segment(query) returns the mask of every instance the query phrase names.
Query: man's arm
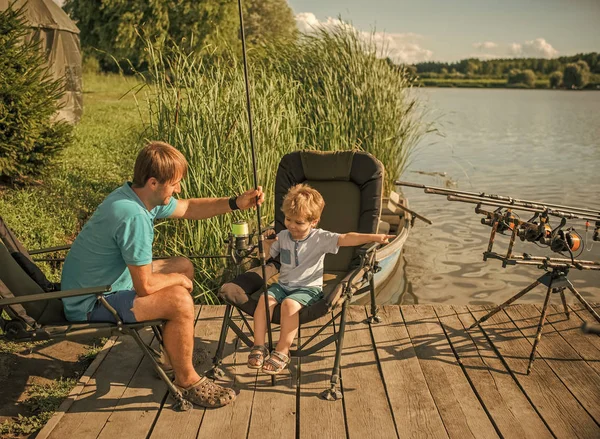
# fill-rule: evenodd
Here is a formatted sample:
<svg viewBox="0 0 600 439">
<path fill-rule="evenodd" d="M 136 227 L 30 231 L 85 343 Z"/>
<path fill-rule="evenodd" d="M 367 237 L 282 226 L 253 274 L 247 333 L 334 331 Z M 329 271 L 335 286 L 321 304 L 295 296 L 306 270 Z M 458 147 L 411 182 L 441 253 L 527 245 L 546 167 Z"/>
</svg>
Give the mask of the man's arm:
<svg viewBox="0 0 600 439">
<path fill-rule="evenodd" d="M 384 243 L 388 243 L 390 239 L 395 238 L 395 235 L 377 234 L 364 234 L 352 232 L 351 233 L 341 234 L 338 239 L 338 247 L 357 246 L 372 242 Z"/>
<path fill-rule="evenodd" d="M 229 205 L 229 198 L 205 198 L 183 199 L 178 199 L 175 209 L 169 218 L 179 218 L 197 220 L 209 218 L 233 211 Z M 264 194 L 260 185 L 258 190 L 254 189 L 249 190 L 237 197 L 236 202 L 237 207 L 241 210 L 245 210 L 257 205 L 257 198 L 259 206 L 264 200 Z"/>
<path fill-rule="evenodd" d="M 127 265 L 133 281 L 133 285 L 137 295 L 141 296 L 141 297 L 150 295 L 165 288 L 176 286 L 181 286 L 185 288 L 190 292 L 193 290 L 193 283 L 188 277 L 180 273 L 170 273 L 166 274 L 162 273 L 154 273 L 152 270 L 152 264 L 149 264 L 141 266 Z"/>
</svg>

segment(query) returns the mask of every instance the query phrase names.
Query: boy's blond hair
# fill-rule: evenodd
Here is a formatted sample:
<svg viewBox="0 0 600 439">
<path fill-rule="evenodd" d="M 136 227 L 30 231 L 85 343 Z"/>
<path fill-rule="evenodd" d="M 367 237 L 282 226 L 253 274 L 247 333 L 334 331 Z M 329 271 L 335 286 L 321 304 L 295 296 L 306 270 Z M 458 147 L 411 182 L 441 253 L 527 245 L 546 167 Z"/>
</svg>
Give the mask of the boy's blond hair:
<svg viewBox="0 0 600 439">
<path fill-rule="evenodd" d="M 286 216 L 290 216 L 304 218 L 310 222 L 321 219 L 320 218 L 325 205 L 324 199 L 318 191 L 306 184 L 297 184 L 289 189 L 283 201 L 281 209 Z"/>
<path fill-rule="evenodd" d="M 167 143 L 159 141 L 150 141 L 138 154 L 134 167 L 133 185 L 136 187 L 144 187 L 149 178 L 154 177 L 161 183 L 173 182 L 177 179 L 186 177 L 188 164 L 182 153 L 172 146 Z"/>
</svg>

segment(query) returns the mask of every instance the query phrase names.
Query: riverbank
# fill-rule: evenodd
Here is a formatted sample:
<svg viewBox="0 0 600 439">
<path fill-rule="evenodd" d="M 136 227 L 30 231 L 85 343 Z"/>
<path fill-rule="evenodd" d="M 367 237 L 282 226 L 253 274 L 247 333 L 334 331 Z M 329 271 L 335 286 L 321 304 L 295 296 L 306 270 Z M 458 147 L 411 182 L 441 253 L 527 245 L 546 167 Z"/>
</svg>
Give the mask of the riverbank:
<svg viewBox="0 0 600 439">
<path fill-rule="evenodd" d="M 517 89 L 551 89 L 549 79 L 540 79 L 535 82 L 535 87 L 531 88 L 526 86 L 523 84 L 508 84 L 506 79 L 480 79 L 482 78 L 474 79 L 444 78 L 419 78 L 417 83 L 424 87 L 457 88 L 494 88 Z M 600 91 L 600 82 L 591 82 L 582 90 L 593 90 Z M 561 89 L 566 91 L 568 89 Z"/>
</svg>

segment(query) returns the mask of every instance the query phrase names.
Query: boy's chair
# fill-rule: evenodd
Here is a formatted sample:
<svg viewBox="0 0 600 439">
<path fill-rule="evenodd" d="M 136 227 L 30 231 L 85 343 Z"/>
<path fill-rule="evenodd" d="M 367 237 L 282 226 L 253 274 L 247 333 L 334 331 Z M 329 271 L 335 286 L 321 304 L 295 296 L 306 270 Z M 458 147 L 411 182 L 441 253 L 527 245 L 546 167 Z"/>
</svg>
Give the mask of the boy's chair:
<svg viewBox="0 0 600 439">
<path fill-rule="evenodd" d="M 320 192 L 326 204 L 318 227 L 338 233 L 356 232 L 367 233 L 377 233 L 381 210 L 384 167 L 378 160 L 368 153 L 351 151 L 333 152 L 301 151 L 285 155 L 280 162 L 276 176 L 275 191 L 275 230 L 278 234 L 284 228 L 284 215 L 281 208 L 284 197 L 291 186 L 305 182 Z M 331 387 L 320 394 L 324 399 L 333 400 L 341 398 L 342 394 L 337 388 L 347 309 L 353 294 L 371 291 L 371 320 L 378 320 L 374 293 L 375 251 L 379 244 L 367 244 L 359 248 L 346 247 L 340 248 L 338 253 L 326 255 L 324 265 L 324 297 L 316 303 L 300 311 L 300 324 L 311 322 L 342 307 L 316 334 L 292 352 L 292 356 L 299 357 L 309 355 L 332 343 L 337 342 L 336 356 L 331 378 Z M 243 313 L 254 315 L 258 299 L 263 290 L 262 266 L 247 271 L 221 287 L 219 295 L 227 304 L 217 350 L 210 373 L 214 376 L 221 376 L 224 372 L 220 369 L 228 328 L 232 329 L 248 346 L 252 346 L 252 341 L 232 319 L 233 308 L 237 309 L 252 337 L 252 330 Z M 339 329 L 337 333 L 309 346 L 314 338 L 339 317 Z M 266 267 L 267 279 L 276 276 L 280 265 L 277 260 L 270 260 Z M 278 324 L 280 320 L 280 305 L 274 309 L 272 322 Z"/>
<path fill-rule="evenodd" d="M 174 385 L 158 363 L 160 352 L 145 343 L 138 332 L 147 327 L 151 327 L 158 341 L 162 344 L 161 319 L 130 324 L 122 323 L 117 313 L 103 297 L 104 293 L 110 291 L 110 286 L 102 286 L 65 291 L 60 291 L 60 285 L 49 282 L 43 273 L 35 264 L 30 255 L 66 250 L 70 246 L 58 247 L 28 252 L 0 217 L 0 327 L 3 333 L 0 337 L 15 342 L 23 342 L 69 338 L 84 335 L 118 335 L 127 334 L 132 336 L 145 354 L 151 361 L 156 372 L 167 385 L 176 402 L 174 409 L 187 410 L 192 407 L 191 403 L 184 399 L 181 393 Z M 70 297 L 95 294 L 103 305 L 115 316 L 117 323 L 109 322 L 105 323 L 71 322 L 66 320 L 61 299 Z"/>
</svg>

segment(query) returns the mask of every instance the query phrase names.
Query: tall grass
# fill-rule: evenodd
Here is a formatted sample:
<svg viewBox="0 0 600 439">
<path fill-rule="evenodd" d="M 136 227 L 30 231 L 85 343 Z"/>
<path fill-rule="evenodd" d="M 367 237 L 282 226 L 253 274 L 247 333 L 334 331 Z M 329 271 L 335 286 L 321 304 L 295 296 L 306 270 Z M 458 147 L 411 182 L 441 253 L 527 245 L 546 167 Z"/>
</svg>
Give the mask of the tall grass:
<svg viewBox="0 0 600 439">
<path fill-rule="evenodd" d="M 300 149 L 337 150 L 358 149 L 370 152 L 383 162 L 387 170 L 386 184 L 389 189 L 404 167 L 412 149 L 429 128 L 406 74 L 378 58 L 375 45 L 365 40 L 350 27 L 342 26 L 332 30 L 322 30 L 311 36 L 303 36 L 299 40 L 251 50 L 249 54 L 252 109 L 259 182 L 265 189 L 268 199 L 262 211 L 267 222 L 273 219 L 272 195 L 277 165 L 284 154 Z M 148 96 L 149 120 L 146 133 L 149 137 L 166 141 L 177 147 L 188 159 L 190 172 L 182 187 L 182 197 L 219 197 L 241 192 L 254 186 L 252 171 L 242 63 L 234 50 L 217 56 L 207 52 L 199 55 L 189 54 L 176 47 L 164 52 L 156 52 L 149 43 L 150 63 Z M 244 218 L 252 221 L 253 212 L 237 212 L 203 221 L 165 222 L 158 227 L 159 245 L 173 252 L 211 254 L 223 254 L 224 240 L 233 220 Z M 209 260 L 199 262 L 201 301 L 210 303 L 215 300 L 212 290 L 222 281 L 223 261 Z"/>
</svg>

